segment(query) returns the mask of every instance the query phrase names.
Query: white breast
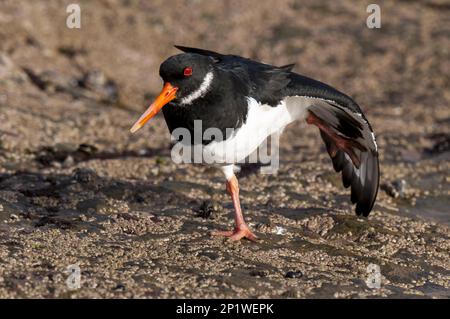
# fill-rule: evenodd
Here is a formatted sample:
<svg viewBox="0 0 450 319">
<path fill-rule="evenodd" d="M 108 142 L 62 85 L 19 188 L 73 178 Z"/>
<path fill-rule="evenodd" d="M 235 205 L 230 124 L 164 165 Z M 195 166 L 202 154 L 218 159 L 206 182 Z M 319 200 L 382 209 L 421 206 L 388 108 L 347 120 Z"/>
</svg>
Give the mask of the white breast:
<svg viewBox="0 0 450 319">
<path fill-rule="evenodd" d="M 263 105 L 252 98 L 247 98 L 248 102 L 248 113 L 245 123 L 238 129 L 234 133 L 231 137 L 221 142 L 212 142 L 203 148 L 203 156 L 216 164 L 232 164 L 243 160 L 258 148 L 258 147 L 268 136 L 281 130 L 287 125 L 293 121 L 300 118 L 304 118 L 306 108 L 310 103 L 306 100 L 300 99 L 297 97 L 288 97 L 283 100 L 275 107 L 268 105 Z"/>
</svg>

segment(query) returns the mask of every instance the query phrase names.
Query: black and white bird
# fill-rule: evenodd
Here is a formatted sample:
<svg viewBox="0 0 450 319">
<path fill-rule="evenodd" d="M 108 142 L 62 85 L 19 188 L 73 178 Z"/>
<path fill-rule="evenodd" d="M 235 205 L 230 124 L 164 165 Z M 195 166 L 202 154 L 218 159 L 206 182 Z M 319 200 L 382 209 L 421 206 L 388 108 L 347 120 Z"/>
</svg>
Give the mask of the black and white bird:
<svg viewBox="0 0 450 319">
<path fill-rule="evenodd" d="M 281 130 L 293 121 L 299 120 L 317 126 L 335 170 L 341 173 L 344 187 L 351 187 L 351 202 L 356 204 L 355 211 L 358 216 L 368 216 L 373 207 L 377 195 L 379 183 L 379 167 L 377 146 L 372 128 L 357 103 L 349 97 L 330 86 L 299 74 L 292 72 L 293 65 L 278 67 L 258 62 L 235 55 L 225 55 L 203 49 L 175 46 L 185 53 L 170 57 L 160 65 L 160 75 L 164 82 L 163 90 L 155 101 L 131 128 L 131 132 L 135 132 L 162 109 L 166 122 L 171 133 L 180 127 L 194 134 L 194 122 L 201 120 L 203 132 L 212 127 L 223 134 L 222 140 L 202 137 L 199 141 L 189 140 L 188 143 L 200 145 L 202 151 L 212 157 L 212 164 L 220 168 L 226 177 L 226 188 L 230 195 L 235 209 L 235 229 L 230 231 L 216 231 L 211 234 L 226 236 L 234 240 L 245 238 L 256 241 L 257 237 L 245 223 L 240 207 L 238 182 L 234 173 L 236 165 L 256 150 L 261 143 L 270 135 Z"/>
</svg>

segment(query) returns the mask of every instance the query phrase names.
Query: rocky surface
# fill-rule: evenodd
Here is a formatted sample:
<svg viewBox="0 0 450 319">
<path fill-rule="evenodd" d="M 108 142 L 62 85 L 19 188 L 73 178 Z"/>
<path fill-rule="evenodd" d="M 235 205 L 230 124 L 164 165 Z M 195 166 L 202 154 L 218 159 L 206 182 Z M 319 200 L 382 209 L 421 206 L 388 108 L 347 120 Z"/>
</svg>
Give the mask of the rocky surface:
<svg viewBox="0 0 450 319">
<path fill-rule="evenodd" d="M 67 29 L 65 1 L 9 1 L 0 4 L 0 297 L 121 297 L 273 297 L 277 298 L 328 297 L 450 297 L 450 176 L 450 113 L 449 6 L 444 0 L 383 2 L 381 30 L 365 28 L 367 2 L 281 1 L 275 6 L 270 1 L 81 1 L 82 29 Z M 333 169 L 315 128 L 292 124 L 281 138 L 281 167 L 276 175 L 262 175 L 253 167 L 246 167 L 240 174 L 242 206 L 248 221 L 261 239 L 258 243 L 229 241 L 208 236 L 211 230 L 232 227 L 232 205 L 226 194 L 222 173 L 202 166 L 175 165 L 170 158 L 170 138 L 161 115 L 134 136 L 127 131 L 161 86 L 157 67 L 166 56 L 177 53 L 172 44 L 192 45 L 243 55 L 275 64 L 297 63 L 295 71 L 327 82 L 354 97 L 362 106 L 377 133 L 381 162 L 381 189 L 374 210 L 368 219 L 354 217 L 347 192 Z M 380 265 L 382 287 L 373 290 L 366 285 L 369 264 Z M 69 289 L 66 284 L 68 265 L 80 265 L 81 289 Z"/>
</svg>

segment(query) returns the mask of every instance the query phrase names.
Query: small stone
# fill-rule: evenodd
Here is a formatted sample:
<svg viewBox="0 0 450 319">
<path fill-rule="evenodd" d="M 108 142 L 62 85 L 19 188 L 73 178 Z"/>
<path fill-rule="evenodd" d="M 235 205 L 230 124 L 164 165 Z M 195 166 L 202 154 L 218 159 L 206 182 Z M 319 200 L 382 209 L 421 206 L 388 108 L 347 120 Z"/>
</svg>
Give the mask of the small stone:
<svg viewBox="0 0 450 319">
<path fill-rule="evenodd" d="M 120 283 L 116 285 L 117 286 L 113 288 L 113 290 L 118 291 L 124 291 L 126 287 L 125 286 L 125 285 Z"/>
<path fill-rule="evenodd" d="M 135 195 L 134 198 L 136 202 L 141 203 L 145 202 L 146 197 L 145 196 L 144 194 L 139 193 Z"/>
<path fill-rule="evenodd" d="M 275 228 L 273 232 L 278 235 L 285 235 L 286 233 L 286 229 L 280 226 L 275 226 Z"/>
<path fill-rule="evenodd" d="M 291 289 L 286 291 L 281 295 L 285 298 L 299 298 L 300 295 L 298 291 L 294 289 Z"/>
<path fill-rule="evenodd" d="M 0 94 L 0 104 L 6 104 L 7 100 L 8 102 L 8 98 L 7 94 Z"/>
<path fill-rule="evenodd" d="M 402 179 L 403 180 L 398 180 L 391 182 L 385 183 L 381 185 L 381 189 L 385 191 L 390 197 L 397 198 L 402 198 L 405 196 L 406 182 L 406 181 Z"/>
<path fill-rule="evenodd" d="M 63 165 L 65 167 L 69 167 L 73 165 L 74 165 L 75 162 L 73 157 L 70 155 L 64 160 Z"/>
<path fill-rule="evenodd" d="M 81 86 L 85 88 L 98 94 L 101 99 L 110 102 L 117 102 L 119 94 L 117 84 L 113 80 L 108 78 L 102 71 L 98 70 L 92 70 L 87 72 L 79 82 Z"/>
<path fill-rule="evenodd" d="M 267 270 L 259 269 L 253 269 L 255 270 L 251 270 L 249 274 L 251 275 L 249 276 L 258 277 L 266 277 L 268 275 L 268 271 Z"/>
<path fill-rule="evenodd" d="M 218 253 L 213 251 L 203 251 L 199 253 L 199 256 L 203 256 L 208 258 L 212 260 L 215 260 L 219 258 L 220 257 Z"/>
<path fill-rule="evenodd" d="M 143 149 L 139 149 L 137 152 L 138 155 L 140 156 L 144 156 L 148 154 L 149 153 L 148 149 L 142 148 Z"/>
<path fill-rule="evenodd" d="M 431 148 L 426 150 L 428 154 L 434 155 L 443 154 L 441 153 L 448 152 L 450 149 L 450 134 L 439 134 L 433 137 L 434 143 L 434 144 Z"/>
<path fill-rule="evenodd" d="M 301 271 L 289 271 L 285 274 L 285 278 L 301 278 L 303 275 Z"/>
<path fill-rule="evenodd" d="M 78 168 L 76 169 L 75 169 L 73 177 L 77 182 L 85 184 L 89 183 L 95 180 L 96 176 L 96 174 L 94 170 L 87 168 Z"/>
<path fill-rule="evenodd" d="M 98 150 L 98 148 L 96 146 L 85 143 L 83 143 L 79 145 L 77 151 L 78 152 L 82 153 L 86 155 L 91 156 L 97 152 Z"/>
<path fill-rule="evenodd" d="M 212 218 L 213 218 L 213 212 L 217 212 L 219 209 L 219 204 L 210 200 L 204 200 L 197 211 L 197 216 L 205 219 Z"/>
<path fill-rule="evenodd" d="M 117 216 L 117 218 L 127 220 L 132 220 L 136 221 L 140 219 L 139 218 L 138 216 L 127 213 L 118 213 Z"/>
</svg>

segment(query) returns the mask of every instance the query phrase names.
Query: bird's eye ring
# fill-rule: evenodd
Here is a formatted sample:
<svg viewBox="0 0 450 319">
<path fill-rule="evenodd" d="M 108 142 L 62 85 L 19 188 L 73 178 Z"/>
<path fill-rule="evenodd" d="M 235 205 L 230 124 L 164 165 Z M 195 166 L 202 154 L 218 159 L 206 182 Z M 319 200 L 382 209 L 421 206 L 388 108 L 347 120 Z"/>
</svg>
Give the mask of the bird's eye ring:
<svg viewBox="0 0 450 319">
<path fill-rule="evenodd" d="M 183 73 L 185 77 L 191 76 L 192 74 L 192 68 L 190 67 L 186 67 L 185 69 L 184 67 Z"/>
</svg>

